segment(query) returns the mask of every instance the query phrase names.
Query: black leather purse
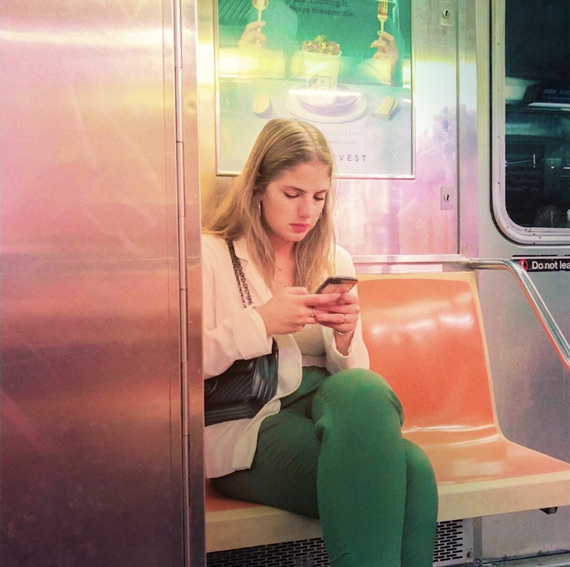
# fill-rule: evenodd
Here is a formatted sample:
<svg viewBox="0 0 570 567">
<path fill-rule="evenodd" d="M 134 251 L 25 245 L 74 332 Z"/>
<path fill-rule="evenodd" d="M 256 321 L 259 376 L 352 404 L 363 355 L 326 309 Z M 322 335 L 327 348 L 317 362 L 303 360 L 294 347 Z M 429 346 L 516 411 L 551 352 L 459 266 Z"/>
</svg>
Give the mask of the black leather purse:
<svg viewBox="0 0 570 567">
<path fill-rule="evenodd" d="M 270 354 L 247 360 L 237 360 L 226 371 L 219 375 L 205 380 L 204 386 L 205 404 L 205 426 L 227 421 L 254 417 L 258 412 L 276 393 L 278 380 L 278 347 L 274 338 Z M 228 246 L 232 260 L 235 275 L 244 308 L 252 304 L 251 296 L 245 278 L 241 264 L 235 253 L 233 242 L 228 240 Z"/>
</svg>

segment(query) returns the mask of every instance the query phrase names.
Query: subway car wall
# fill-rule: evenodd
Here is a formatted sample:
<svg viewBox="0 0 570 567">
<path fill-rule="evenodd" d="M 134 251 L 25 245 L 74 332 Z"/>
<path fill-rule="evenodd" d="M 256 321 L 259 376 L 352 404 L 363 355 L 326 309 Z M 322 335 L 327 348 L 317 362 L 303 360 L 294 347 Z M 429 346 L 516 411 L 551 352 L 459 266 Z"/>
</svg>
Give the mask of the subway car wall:
<svg viewBox="0 0 570 567">
<path fill-rule="evenodd" d="M 218 170 L 217 85 L 217 66 L 216 1 L 122 0 L 107 2 L 2 0 L 0 7 L 0 150 L 1 199 L 0 208 L 0 458 L 1 474 L 0 563 L 7 567 L 183 567 L 202 567 L 203 509 L 190 503 L 189 492 L 202 492 L 200 451 L 201 427 L 200 259 L 199 214 L 232 179 Z M 491 109 L 492 14 L 505 8 L 504 0 L 410 1 L 413 35 L 402 107 L 411 113 L 410 145 L 414 158 L 409 177 L 345 175 L 338 180 L 338 241 L 352 253 L 358 266 L 384 271 L 387 260 L 398 270 L 409 259 L 443 260 L 480 256 L 510 258 L 520 255 L 570 255 L 569 240 L 556 245 L 519 244 L 501 232 L 490 204 L 497 156 L 489 153 L 498 113 Z M 499 416 L 504 432 L 516 441 L 570 462 L 570 381 L 520 292 L 506 274 L 479 275 Z M 483 556 L 490 559 L 570 551 L 568 509 L 548 517 L 539 511 L 483 520 Z M 545 180 L 546 190 L 565 202 L 564 144 L 554 147 L 519 147 L 501 117 L 501 141 L 513 158 L 560 166 L 560 175 Z M 557 272 L 531 275 L 566 335 L 570 336 L 569 274 Z M 509 128 L 528 128 L 532 143 L 566 136 L 568 112 L 561 110 L 546 128 L 533 119 L 512 119 Z M 547 2 L 525 21 L 529 33 L 564 18 L 566 2 Z M 533 228 L 536 213 L 510 200 L 506 206 L 518 227 Z M 520 116 L 501 99 L 502 113 Z M 249 116 L 248 125 L 260 126 L 265 118 Z M 530 80 L 510 69 L 515 84 Z M 379 130 L 391 124 L 375 117 Z M 347 134 L 355 137 L 354 123 L 347 124 Z M 188 466 L 195 486 L 188 487 Z M 541 226 L 546 231 L 565 229 Z"/>
<path fill-rule="evenodd" d="M 484 109 L 489 100 L 488 119 L 479 126 L 481 170 L 479 193 L 478 244 L 480 257 L 516 259 L 526 256 L 564 258 L 570 256 L 570 230 L 562 224 L 569 197 L 570 145 L 569 127 L 570 5 L 564 0 L 549 0 L 537 6 L 530 3 L 508 0 L 491 2 L 490 22 L 482 11 L 479 32 L 490 28 L 490 53 L 483 47 L 479 58 L 491 60 L 490 76 L 480 81 L 479 109 Z M 510 439 L 570 462 L 570 382 L 569 377 L 515 282 L 506 274 L 482 272 L 479 279 L 499 421 L 504 432 Z M 540 512 L 485 518 L 483 522 L 483 547 L 486 557 L 518 556 L 554 553 L 570 549 L 570 511 L 565 507 L 549 518 Z M 559 270 L 529 274 L 565 336 L 570 337 L 569 271 Z M 562 85 L 547 95 L 557 95 L 557 100 L 531 99 L 542 92 L 534 85 Z"/>
</svg>

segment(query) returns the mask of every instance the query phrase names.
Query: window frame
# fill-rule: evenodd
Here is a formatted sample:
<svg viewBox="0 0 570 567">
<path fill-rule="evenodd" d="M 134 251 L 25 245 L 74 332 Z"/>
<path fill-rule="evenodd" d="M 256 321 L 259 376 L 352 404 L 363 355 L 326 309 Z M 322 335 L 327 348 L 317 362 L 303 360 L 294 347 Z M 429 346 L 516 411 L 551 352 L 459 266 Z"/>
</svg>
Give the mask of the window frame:
<svg viewBox="0 0 570 567">
<path fill-rule="evenodd" d="M 522 226 L 513 221 L 507 210 L 506 172 L 507 114 L 505 49 L 506 37 L 505 17 L 506 11 L 506 0 L 496 0 L 493 11 L 491 37 L 491 132 L 491 207 L 495 222 L 502 233 L 510 240 L 520 244 L 543 246 L 570 244 L 570 227 L 555 228 Z"/>
</svg>

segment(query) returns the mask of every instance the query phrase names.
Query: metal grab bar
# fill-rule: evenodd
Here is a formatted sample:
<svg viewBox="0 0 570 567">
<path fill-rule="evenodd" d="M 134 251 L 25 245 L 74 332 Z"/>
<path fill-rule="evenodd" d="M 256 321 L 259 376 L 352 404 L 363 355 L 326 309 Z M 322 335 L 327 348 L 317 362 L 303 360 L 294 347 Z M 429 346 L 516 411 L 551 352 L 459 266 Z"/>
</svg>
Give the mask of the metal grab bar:
<svg viewBox="0 0 570 567">
<path fill-rule="evenodd" d="M 465 263 L 469 269 L 499 269 L 508 271 L 514 276 L 526 297 L 534 312 L 567 370 L 570 370 L 570 346 L 554 319 L 537 289 L 525 270 L 518 264 L 510 260 L 500 259 L 469 259 Z"/>
</svg>

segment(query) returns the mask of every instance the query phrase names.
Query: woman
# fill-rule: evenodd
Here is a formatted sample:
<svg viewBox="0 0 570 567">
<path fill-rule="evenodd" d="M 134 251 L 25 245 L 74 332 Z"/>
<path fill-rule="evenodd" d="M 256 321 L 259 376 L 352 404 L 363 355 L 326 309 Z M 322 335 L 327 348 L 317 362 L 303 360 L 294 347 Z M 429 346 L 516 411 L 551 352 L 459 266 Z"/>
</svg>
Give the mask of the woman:
<svg viewBox="0 0 570 567">
<path fill-rule="evenodd" d="M 402 407 L 384 379 L 368 370 L 369 358 L 363 342 L 357 292 L 312 294 L 326 275 L 354 275 L 354 268 L 348 253 L 333 243 L 332 209 L 333 199 L 333 157 L 324 137 L 314 126 L 294 120 L 278 119 L 269 121 L 261 132 L 243 170 L 207 225 L 203 241 L 205 354 L 204 369 L 206 378 L 220 374 L 236 360 L 269 354 L 274 337 L 279 345 L 279 382 L 277 394 L 253 419 L 234 420 L 206 427 L 206 473 L 218 491 L 230 497 L 265 504 L 321 519 L 324 542 L 332 567 L 427 567 L 432 565 L 437 505 L 436 485 L 430 463 L 421 449 L 401 438 Z M 243 308 L 225 238 L 233 240 L 254 304 Z"/>
</svg>

